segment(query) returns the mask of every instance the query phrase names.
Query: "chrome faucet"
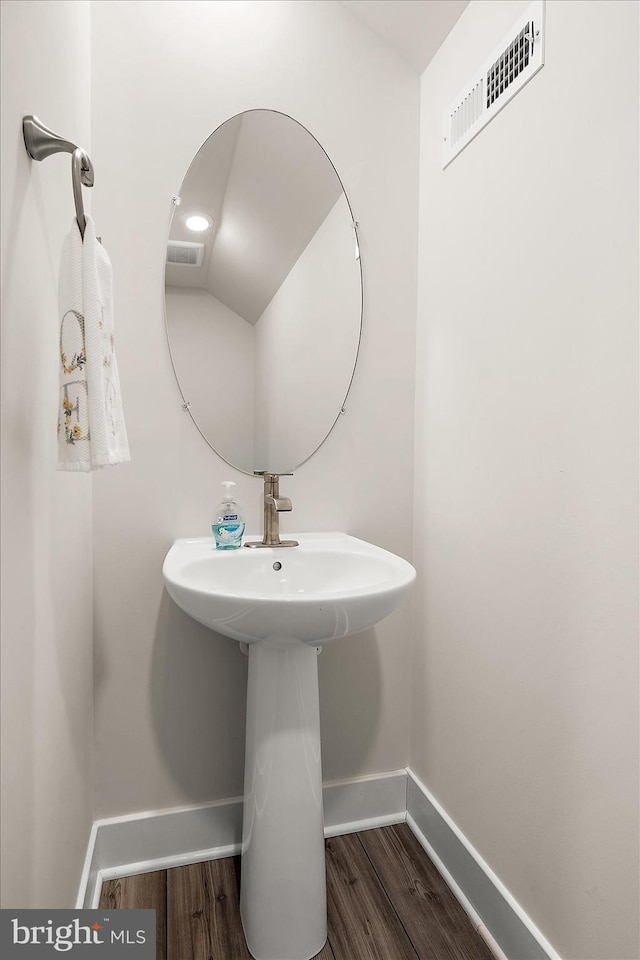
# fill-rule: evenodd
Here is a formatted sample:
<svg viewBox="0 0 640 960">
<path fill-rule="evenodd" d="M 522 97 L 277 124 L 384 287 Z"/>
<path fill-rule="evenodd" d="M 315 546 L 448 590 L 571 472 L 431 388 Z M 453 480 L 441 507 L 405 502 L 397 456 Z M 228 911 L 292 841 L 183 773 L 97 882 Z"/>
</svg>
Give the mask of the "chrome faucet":
<svg viewBox="0 0 640 960">
<path fill-rule="evenodd" d="M 245 546 L 251 548 L 280 547 L 291 547 L 299 545 L 297 540 L 280 540 L 279 531 L 279 513 L 284 512 L 291 512 L 292 504 L 289 498 L 280 496 L 279 487 L 279 474 L 260 471 L 256 473 L 264 478 L 264 533 L 262 541 L 246 542 Z M 284 474 L 288 477 L 292 474 Z"/>
</svg>

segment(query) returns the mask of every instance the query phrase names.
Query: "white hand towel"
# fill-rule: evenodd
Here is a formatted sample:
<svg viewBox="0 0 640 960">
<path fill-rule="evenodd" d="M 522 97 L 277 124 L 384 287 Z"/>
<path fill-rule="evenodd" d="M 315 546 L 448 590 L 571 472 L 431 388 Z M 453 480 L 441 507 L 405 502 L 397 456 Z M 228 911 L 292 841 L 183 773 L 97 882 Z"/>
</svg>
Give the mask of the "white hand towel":
<svg viewBox="0 0 640 960">
<path fill-rule="evenodd" d="M 119 378 L 114 348 L 112 281 L 112 267 L 107 253 L 97 240 L 93 220 L 87 215 L 84 242 L 75 219 L 63 246 L 59 281 L 60 333 L 60 378 L 58 428 L 58 470 L 88 471 L 130 460 L 126 429 L 123 416 Z"/>
</svg>

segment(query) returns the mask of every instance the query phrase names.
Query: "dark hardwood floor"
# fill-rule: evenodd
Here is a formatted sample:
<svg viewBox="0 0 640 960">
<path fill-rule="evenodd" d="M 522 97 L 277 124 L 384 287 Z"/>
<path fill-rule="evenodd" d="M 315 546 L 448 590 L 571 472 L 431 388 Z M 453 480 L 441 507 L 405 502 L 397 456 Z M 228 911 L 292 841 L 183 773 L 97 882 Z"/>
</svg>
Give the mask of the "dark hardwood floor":
<svg viewBox="0 0 640 960">
<path fill-rule="evenodd" d="M 492 960 L 493 955 L 406 824 L 397 825 L 326 840 L 326 858 L 328 905 L 328 942 L 315 960 Z M 240 857 L 233 857 L 104 882 L 101 895 L 100 908 L 155 908 L 157 912 L 157 960 L 251 960 L 244 938 L 239 912 Z"/>
</svg>

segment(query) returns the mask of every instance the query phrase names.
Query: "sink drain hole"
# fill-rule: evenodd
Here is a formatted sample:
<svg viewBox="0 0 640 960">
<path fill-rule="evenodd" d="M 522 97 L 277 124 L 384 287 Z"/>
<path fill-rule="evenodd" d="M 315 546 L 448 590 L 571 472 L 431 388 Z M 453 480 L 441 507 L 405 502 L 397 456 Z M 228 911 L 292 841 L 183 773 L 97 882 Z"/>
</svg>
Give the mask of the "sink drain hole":
<svg viewBox="0 0 640 960">
<path fill-rule="evenodd" d="M 275 571 L 279 571 L 282 567 L 282 566 L 281 562 L 277 561 L 273 563 L 273 568 Z"/>
</svg>

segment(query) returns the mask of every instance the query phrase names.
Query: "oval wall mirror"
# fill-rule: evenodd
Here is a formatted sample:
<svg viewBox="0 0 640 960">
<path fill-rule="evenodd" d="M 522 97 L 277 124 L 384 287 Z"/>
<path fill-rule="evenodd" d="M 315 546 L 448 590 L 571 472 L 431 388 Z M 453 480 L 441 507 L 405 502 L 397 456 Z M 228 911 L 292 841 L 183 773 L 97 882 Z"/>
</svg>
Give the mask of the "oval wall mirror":
<svg viewBox="0 0 640 960">
<path fill-rule="evenodd" d="M 319 449 L 342 411 L 354 373 L 360 340 L 362 316 L 362 275 L 354 218 L 338 174 L 321 145 L 301 124 L 280 112 L 253 109 L 229 119 L 206 140 L 188 169 L 170 225 L 165 272 L 166 323 L 173 365 L 186 408 L 204 439 L 225 461 L 244 472 L 291 473 Z"/>
</svg>

